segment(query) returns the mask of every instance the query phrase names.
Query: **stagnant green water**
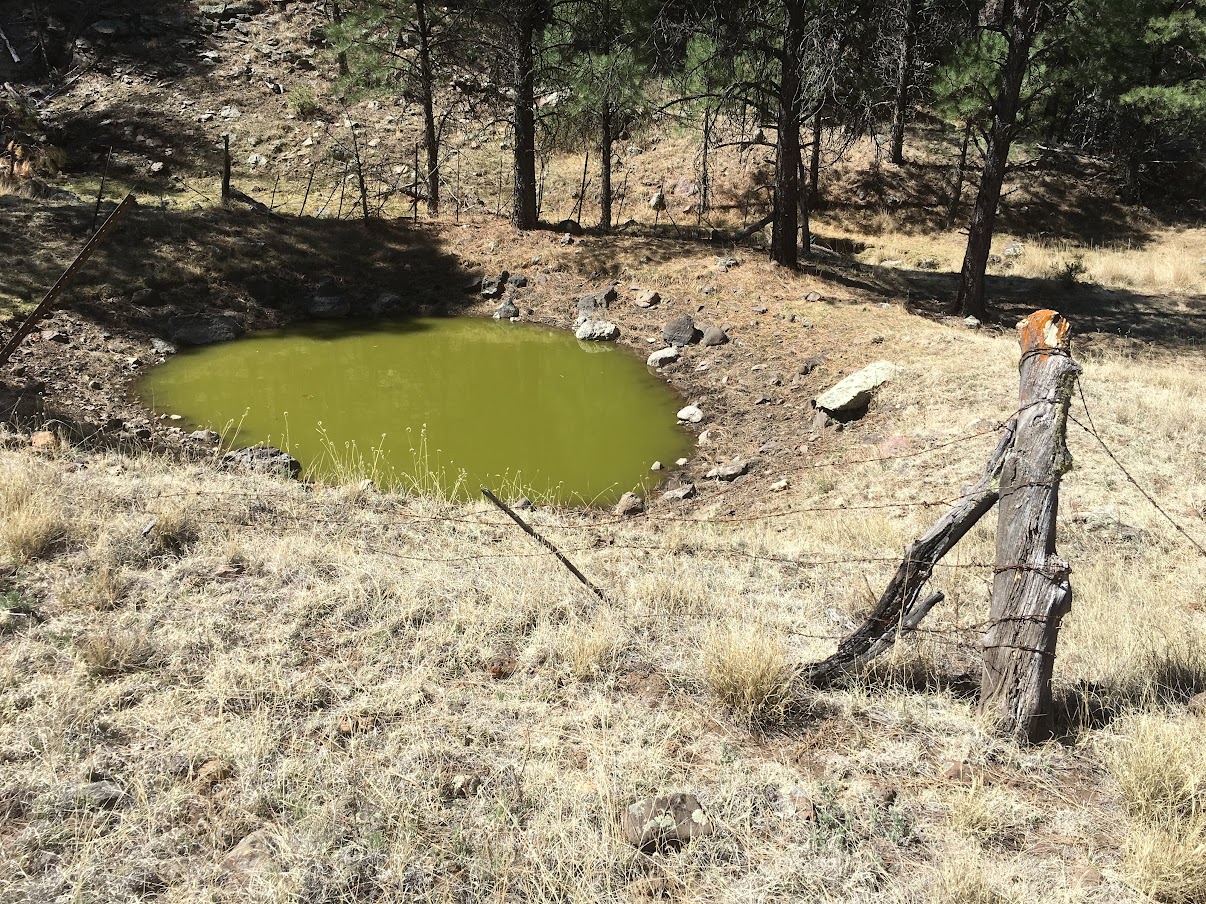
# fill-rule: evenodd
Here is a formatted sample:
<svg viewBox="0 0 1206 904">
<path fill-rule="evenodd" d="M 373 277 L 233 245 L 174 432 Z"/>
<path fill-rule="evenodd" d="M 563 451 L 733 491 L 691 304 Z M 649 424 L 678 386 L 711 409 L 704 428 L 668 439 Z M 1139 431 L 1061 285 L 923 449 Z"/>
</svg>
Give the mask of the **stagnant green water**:
<svg viewBox="0 0 1206 904">
<path fill-rule="evenodd" d="M 142 401 L 158 412 L 182 415 L 191 425 L 219 430 L 227 444 L 243 446 L 266 442 L 285 448 L 302 462 L 309 476 L 331 479 L 369 476 L 386 486 L 445 490 L 466 499 L 484 485 L 511 495 L 526 494 L 537 500 L 571 503 L 611 503 L 624 492 L 654 483 L 653 461 L 671 462 L 689 449 L 689 436 L 676 426 L 677 397 L 634 356 L 610 345 L 580 342 L 567 332 L 474 318 L 420 319 L 390 323 L 323 322 L 258 334 L 233 342 L 180 353 L 147 374 L 140 385 Z"/>
</svg>

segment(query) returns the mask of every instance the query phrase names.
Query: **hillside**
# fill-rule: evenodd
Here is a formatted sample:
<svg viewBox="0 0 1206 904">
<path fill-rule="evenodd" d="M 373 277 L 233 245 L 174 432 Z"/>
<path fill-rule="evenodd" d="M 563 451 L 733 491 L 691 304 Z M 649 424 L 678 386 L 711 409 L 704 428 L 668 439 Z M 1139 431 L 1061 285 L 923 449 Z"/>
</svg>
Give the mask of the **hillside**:
<svg viewBox="0 0 1206 904">
<path fill-rule="evenodd" d="M 417 111 L 382 98 L 341 106 L 330 94 L 335 66 L 322 50 L 319 3 L 138 4 L 109 1 L 73 51 L 64 81 L 38 85 L 0 54 L 0 75 L 37 115 L 17 124 L 41 171 L 0 195 L 0 336 L 34 305 L 89 237 L 108 159 L 102 216 L 129 190 L 140 203 L 0 377 L 0 901 L 788 902 L 1197 902 L 1206 899 L 1206 557 L 1206 373 L 1206 235 L 1187 209 L 1126 208 L 1104 167 L 1050 153 L 1014 178 L 990 274 L 996 319 L 975 325 L 949 315 L 961 235 L 940 225 L 955 137 L 924 118 L 910 136 L 910 163 L 876 165 L 871 141 L 824 165 L 816 255 L 798 274 L 767 264 L 760 235 L 739 245 L 710 237 L 757 219 L 765 202 L 766 161 L 737 148 L 712 158 L 712 208 L 699 210 L 696 144 L 669 118 L 630 138 L 620 155 L 627 196 L 618 235 L 514 230 L 505 222 L 505 131 L 460 122 L 444 212 L 409 223 Z M 693 452 L 629 519 L 595 509 L 538 505 L 523 516 L 604 591 L 600 601 L 491 505 L 382 491 L 355 467 L 328 484 L 241 473 L 221 462 L 221 449 L 139 403 L 134 381 L 204 329 L 240 334 L 308 319 L 334 296 L 354 318 L 492 314 L 480 280 L 505 270 L 529 281 L 509 295 L 525 321 L 572 330 L 579 296 L 616 282 L 619 346 L 645 359 L 676 315 L 726 329 L 728 344 L 690 347 L 657 374 L 701 413 Z M 1063 623 L 1055 665 L 1056 737 L 1022 746 L 977 713 L 982 638 L 993 575 L 995 509 L 943 560 L 931 582 L 946 601 L 872 668 L 825 690 L 805 685 L 799 667 L 823 658 L 869 613 L 908 545 L 976 478 L 1018 400 L 1016 319 L 1043 306 L 1067 315 L 1082 373 L 1067 437 L 1074 464 L 1060 488 L 1059 554 L 1072 564 L 1073 610 Z M 706 829 L 679 850 L 638 850 L 624 829 L 631 805 L 670 794 L 693 794 Z M 860 417 L 817 418 L 815 397 L 876 359 L 899 366 Z M 585 158 L 569 151 L 549 157 L 544 182 L 545 220 L 573 215 Z M 346 117 L 368 164 L 380 216 L 361 221 L 348 171 Z M 231 134 L 236 187 L 268 208 L 217 205 L 222 133 Z M 738 458 L 747 470 L 730 483 L 707 474 Z M 0 18 L 20 56 L 30 37 Z M 648 206 L 659 187 L 671 198 L 665 217 Z M 579 214 L 587 226 L 596 214 L 589 186 Z"/>
</svg>

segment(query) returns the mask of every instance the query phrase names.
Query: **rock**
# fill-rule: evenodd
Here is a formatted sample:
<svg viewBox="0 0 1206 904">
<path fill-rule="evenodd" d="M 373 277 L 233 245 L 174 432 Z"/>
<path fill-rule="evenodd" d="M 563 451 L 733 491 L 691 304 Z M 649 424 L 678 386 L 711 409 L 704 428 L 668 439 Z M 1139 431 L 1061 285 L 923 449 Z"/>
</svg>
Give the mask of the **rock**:
<svg viewBox="0 0 1206 904">
<path fill-rule="evenodd" d="M 169 329 L 172 338 L 178 343 L 186 345 L 205 345 L 234 340 L 244 331 L 236 321 L 224 315 L 202 313 L 180 316 L 173 319 L 170 324 Z"/>
<path fill-rule="evenodd" d="M 379 315 L 400 310 L 403 306 L 403 297 L 397 293 L 387 291 L 380 293 L 371 305 L 371 310 L 373 314 Z"/>
<path fill-rule="evenodd" d="M 730 461 L 718 465 L 707 472 L 706 477 L 713 478 L 724 481 L 731 481 L 748 472 L 750 466 L 749 463 L 740 458 L 735 458 Z"/>
<path fill-rule="evenodd" d="M 717 258 L 716 267 L 720 272 L 726 272 L 739 265 L 737 259 L 730 257 Z"/>
<path fill-rule="evenodd" d="M 513 274 L 507 278 L 507 284 L 513 288 L 524 288 L 528 286 L 528 281 L 527 277 L 520 274 Z"/>
<path fill-rule="evenodd" d="M 822 300 L 822 296 L 818 292 L 812 291 L 805 294 L 805 300 L 811 302 Z"/>
<path fill-rule="evenodd" d="M 244 837 L 221 861 L 221 867 L 227 873 L 230 880 L 241 886 L 250 886 L 258 873 L 271 866 L 275 847 L 271 834 L 265 829 L 260 829 Z"/>
<path fill-rule="evenodd" d="M 696 494 L 696 488 L 694 483 L 688 483 L 677 488 L 667 491 L 662 495 L 662 499 L 668 501 L 680 501 L 694 497 Z"/>
<path fill-rule="evenodd" d="M 481 284 L 480 293 L 483 297 L 490 298 L 499 298 L 503 293 L 510 275 L 507 271 L 503 270 L 497 277 L 483 277 Z"/>
<path fill-rule="evenodd" d="M 512 318 L 520 316 L 520 312 L 517 306 L 509 299 L 505 299 L 499 306 L 493 314 L 493 318 L 499 320 L 508 320 Z"/>
<path fill-rule="evenodd" d="M 650 470 L 656 472 L 661 471 L 664 467 L 660 461 L 655 461 L 651 466 Z"/>
<path fill-rule="evenodd" d="M 1123 523 L 1117 516 L 1117 512 L 1110 509 L 1103 508 L 1075 514 L 1072 518 L 1073 523 L 1083 525 L 1087 532 L 1108 540 L 1119 542 L 1137 542 L 1143 538 L 1143 531 L 1136 527 Z"/>
<path fill-rule="evenodd" d="M 237 466 L 250 473 L 264 473 L 297 478 L 301 472 L 301 464 L 295 458 L 272 446 L 260 445 L 227 452 L 222 458 L 223 464 Z"/>
<path fill-rule="evenodd" d="M 899 369 L 895 364 L 881 360 L 867 366 L 847 377 L 816 399 L 816 407 L 831 413 L 856 411 L 866 407 L 872 396 L 875 389 L 895 376 Z"/>
<path fill-rule="evenodd" d="M 701 343 L 703 346 L 710 347 L 719 346 L 728 343 L 729 338 L 725 331 L 719 327 L 715 326 L 709 326 L 703 333 Z"/>
<path fill-rule="evenodd" d="M 940 263 L 937 259 L 930 257 L 918 259 L 916 265 L 917 269 L 924 270 L 938 270 Z"/>
<path fill-rule="evenodd" d="M 752 309 L 755 314 L 763 315 L 767 314 L 769 309 L 765 306 L 756 306 Z"/>
<path fill-rule="evenodd" d="M 626 492 L 619 501 L 614 510 L 614 515 L 622 517 L 631 517 L 643 513 L 645 509 L 644 501 L 641 497 L 631 492 Z"/>
<path fill-rule="evenodd" d="M 789 481 L 785 478 L 771 484 L 769 488 L 772 492 L 779 492 L 787 489 L 789 485 Z"/>
<path fill-rule="evenodd" d="M 210 430 L 199 430 L 188 434 L 188 438 L 194 441 L 207 445 L 213 445 L 218 444 L 221 440 L 221 436 L 217 432 Z"/>
<path fill-rule="evenodd" d="M 654 352 L 647 357 L 647 366 L 656 368 L 679 361 L 680 356 L 680 352 L 678 348 L 671 346 Z"/>
<path fill-rule="evenodd" d="M 306 306 L 306 311 L 309 316 L 321 319 L 336 319 L 346 317 L 350 312 L 350 303 L 345 297 L 334 295 L 316 295 L 309 300 Z"/>
<path fill-rule="evenodd" d="M 677 416 L 678 420 L 693 423 L 700 423 L 703 418 L 703 413 L 700 408 L 694 405 L 688 405 L 678 411 Z"/>
<path fill-rule="evenodd" d="M 44 341 L 54 342 L 62 344 L 68 344 L 72 340 L 63 332 L 48 329 L 41 332 L 41 339 Z"/>
<path fill-rule="evenodd" d="M 681 457 L 676 460 L 676 465 L 679 467 L 683 467 L 689 463 L 689 458 Z"/>
<path fill-rule="evenodd" d="M 813 355 L 806 359 L 797 370 L 800 375 L 808 375 L 812 372 L 827 360 L 826 355 Z"/>
<path fill-rule="evenodd" d="M 643 290 L 638 293 L 634 301 L 638 307 L 649 308 L 658 305 L 662 299 L 659 292 L 652 290 Z"/>
<path fill-rule="evenodd" d="M 576 339 L 587 341 L 613 341 L 619 338 L 620 330 L 616 324 L 606 321 L 596 321 L 588 319 L 582 322 L 575 331 Z"/>
<path fill-rule="evenodd" d="M 150 346 L 153 353 L 164 356 L 175 354 L 177 350 L 176 346 L 159 338 L 153 338 L 150 342 Z"/>
<path fill-rule="evenodd" d="M 577 308 L 580 320 L 584 318 L 588 319 L 595 313 L 608 310 L 618 296 L 617 286 L 614 282 L 597 291 L 579 296 L 577 303 Z"/>
<path fill-rule="evenodd" d="M 699 333 L 695 326 L 693 319 L 688 315 L 684 314 L 669 321 L 663 326 L 662 333 L 663 338 L 668 344 L 681 347 L 688 345 L 697 340 Z"/>
<path fill-rule="evenodd" d="M 524 496 L 519 499 L 514 505 L 513 507 L 518 510 L 531 510 L 535 507 L 532 502 L 528 497 Z"/>
<path fill-rule="evenodd" d="M 118 807 L 126 796 L 124 791 L 114 783 L 110 781 L 95 781 L 77 787 L 71 791 L 67 803 L 70 808 L 77 809 L 109 810 Z"/>
<path fill-rule="evenodd" d="M 715 826 L 694 794 L 678 793 L 639 801 L 627 807 L 621 818 L 621 830 L 626 841 L 645 854 L 663 850 L 677 850 L 694 840 L 715 834 Z"/>
<path fill-rule="evenodd" d="M 1003 250 L 1002 253 L 1005 258 L 1016 258 L 1022 256 L 1024 252 L 1024 246 L 1022 243 L 1014 242 L 1006 245 Z"/>
<path fill-rule="evenodd" d="M 978 318 L 969 315 L 962 321 L 963 325 L 969 329 L 975 330 L 980 328 L 982 324 Z"/>
</svg>

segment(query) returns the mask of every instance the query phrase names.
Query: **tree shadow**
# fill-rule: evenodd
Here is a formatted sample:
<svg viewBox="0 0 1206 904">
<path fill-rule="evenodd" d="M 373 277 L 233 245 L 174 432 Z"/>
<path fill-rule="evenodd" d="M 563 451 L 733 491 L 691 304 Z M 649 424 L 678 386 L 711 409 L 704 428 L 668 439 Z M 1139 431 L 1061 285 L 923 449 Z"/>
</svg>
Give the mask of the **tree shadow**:
<svg viewBox="0 0 1206 904">
<path fill-rule="evenodd" d="M 181 342 L 182 327 L 216 321 L 234 335 L 324 316 L 353 324 L 352 329 L 372 330 L 376 322 L 425 315 L 453 315 L 479 300 L 464 290 L 469 277 L 457 256 L 442 247 L 433 233 L 401 222 L 272 217 L 252 210 L 212 208 L 188 212 L 137 206 L 86 264 L 55 310 L 70 323 L 70 341 L 62 345 L 30 337 L 12 362 L 21 372 L 0 374 L 0 417 L 25 426 L 55 422 L 74 437 L 100 438 L 111 432 L 103 419 L 73 397 L 73 388 L 84 396 L 89 373 L 104 369 L 114 373 L 156 341 Z M 0 282 L 0 335 L 6 336 L 62 273 L 92 233 L 93 206 L 86 204 L 45 205 L 26 198 L 1 198 L 0 247 L 16 249 Z"/>
</svg>

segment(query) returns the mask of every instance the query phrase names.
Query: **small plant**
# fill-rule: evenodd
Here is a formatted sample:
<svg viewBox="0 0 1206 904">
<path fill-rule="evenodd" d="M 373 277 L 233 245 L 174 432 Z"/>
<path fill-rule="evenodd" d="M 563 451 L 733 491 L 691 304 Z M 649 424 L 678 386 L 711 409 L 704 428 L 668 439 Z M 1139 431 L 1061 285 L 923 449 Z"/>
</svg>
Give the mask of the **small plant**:
<svg viewBox="0 0 1206 904">
<path fill-rule="evenodd" d="M 783 645 L 762 626 L 741 624 L 712 630 L 705 640 L 702 665 L 704 680 L 720 702 L 736 715 L 751 722 L 782 722 L 785 718 L 795 671 L 789 663 Z"/>
<path fill-rule="evenodd" d="M 97 677 L 110 677 L 133 671 L 138 671 L 150 667 L 155 659 L 155 649 L 145 631 L 139 628 L 110 628 L 103 631 L 94 632 L 84 637 L 79 646 L 81 655 L 90 673 Z"/>
<path fill-rule="evenodd" d="M 310 86 L 298 84 L 291 88 L 288 95 L 288 104 L 291 111 L 301 119 L 308 119 L 321 111 L 321 107 L 316 92 Z"/>
<path fill-rule="evenodd" d="M 604 616 L 595 619 L 592 623 L 575 626 L 572 635 L 567 652 L 567 658 L 572 674 L 579 680 L 589 680 L 613 668 L 624 644 L 624 635 L 622 629 L 612 618 Z"/>
<path fill-rule="evenodd" d="M 0 547 L 11 559 L 22 562 L 46 558 L 67 539 L 67 529 L 59 509 L 51 501 L 35 496 L 7 511 L 0 522 Z"/>
</svg>

